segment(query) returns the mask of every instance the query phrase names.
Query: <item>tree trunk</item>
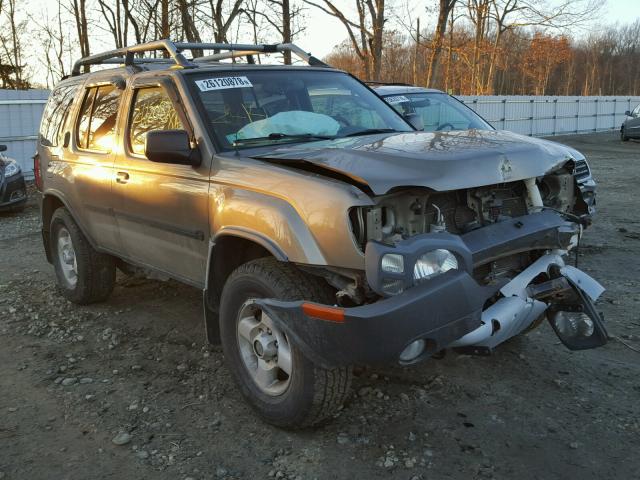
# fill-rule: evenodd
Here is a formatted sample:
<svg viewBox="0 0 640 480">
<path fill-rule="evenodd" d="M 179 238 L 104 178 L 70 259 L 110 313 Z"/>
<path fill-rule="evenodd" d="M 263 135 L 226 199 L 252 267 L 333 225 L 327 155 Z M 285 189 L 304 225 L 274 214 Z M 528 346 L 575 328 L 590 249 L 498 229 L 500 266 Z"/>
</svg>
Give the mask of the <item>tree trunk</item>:
<svg viewBox="0 0 640 480">
<path fill-rule="evenodd" d="M 282 0 L 282 39 L 283 43 L 292 43 L 291 23 L 291 19 L 290 0 Z M 283 52 L 284 62 L 286 65 L 290 65 L 292 61 L 291 53 L 292 52 L 288 51 Z"/>
<path fill-rule="evenodd" d="M 427 72 L 426 85 L 427 87 L 431 87 L 434 83 L 437 77 L 437 72 L 446 30 L 447 22 L 450 15 L 455 5 L 457 0 L 440 0 L 438 18 L 436 28 L 431 47 Z"/>
<path fill-rule="evenodd" d="M 170 37 L 169 10 L 169 0 L 161 0 L 161 38 L 165 39 L 169 39 Z"/>
<path fill-rule="evenodd" d="M 374 80 L 379 81 L 381 78 L 382 57 L 383 45 L 383 38 L 385 18 L 385 0 L 376 0 L 376 6 L 374 9 L 371 4 L 371 0 L 368 1 L 373 23 L 373 35 L 371 47 L 373 66 L 373 74 Z"/>
<path fill-rule="evenodd" d="M 418 82 L 418 57 L 420 53 L 420 19 L 418 16 L 416 27 L 416 39 L 414 51 L 413 66 L 413 72 L 412 83 L 417 86 Z"/>
</svg>

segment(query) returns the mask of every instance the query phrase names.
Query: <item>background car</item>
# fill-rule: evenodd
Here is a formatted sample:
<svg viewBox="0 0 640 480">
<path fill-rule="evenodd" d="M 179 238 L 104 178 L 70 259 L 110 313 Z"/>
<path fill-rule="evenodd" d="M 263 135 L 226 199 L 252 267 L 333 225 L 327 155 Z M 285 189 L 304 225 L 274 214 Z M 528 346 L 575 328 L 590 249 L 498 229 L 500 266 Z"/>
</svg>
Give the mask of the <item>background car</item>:
<svg viewBox="0 0 640 480">
<path fill-rule="evenodd" d="M 631 138 L 640 138 L 640 104 L 632 111 L 625 111 L 626 118 L 621 127 L 621 141 L 627 141 Z"/>
<path fill-rule="evenodd" d="M 460 101 L 440 90 L 396 84 L 381 84 L 369 83 L 375 92 L 416 127 L 425 131 L 443 131 L 476 129 L 477 130 L 493 130 L 492 126 Z M 415 117 L 416 113 L 421 121 L 421 125 L 416 124 Z"/>
<path fill-rule="evenodd" d="M 18 163 L 14 160 L 5 156 L 1 153 L 7 150 L 6 145 L 0 145 L 0 211 L 11 211 L 15 212 L 23 210 L 27 201 L 27 191 L 24 176 Z"/>
</svg>

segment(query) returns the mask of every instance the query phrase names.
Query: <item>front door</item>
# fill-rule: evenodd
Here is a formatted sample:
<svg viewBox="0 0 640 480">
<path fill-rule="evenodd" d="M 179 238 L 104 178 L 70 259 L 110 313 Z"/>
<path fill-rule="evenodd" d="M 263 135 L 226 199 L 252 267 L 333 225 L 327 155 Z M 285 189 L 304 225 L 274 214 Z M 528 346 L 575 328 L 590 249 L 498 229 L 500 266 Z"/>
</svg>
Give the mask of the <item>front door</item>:
<svg viewBox="0 0 640 480">
<path fill-rule="evenodd" d="M 125 255 L 133 262 L 155 268 L 183 281 L 199 286 L 203 285 L 206 270 L 209 224 L 208 214 L 209 162 L 206 158 L 199 167 L 178 164 L 156 163 L 147 159 L 144 152 L 146 133 L 157 130 L 189 130 L 186 117 L 178 104 L 171 99 L 176 97 L 172 82 L 167 78 L 156 78 L 153 82 L 135 83 L 128 97 L 129 110 L 123 133 L 122 150 L 116 159 L 113 189 L 116 199 L 114 211 Z"/>
</svg>

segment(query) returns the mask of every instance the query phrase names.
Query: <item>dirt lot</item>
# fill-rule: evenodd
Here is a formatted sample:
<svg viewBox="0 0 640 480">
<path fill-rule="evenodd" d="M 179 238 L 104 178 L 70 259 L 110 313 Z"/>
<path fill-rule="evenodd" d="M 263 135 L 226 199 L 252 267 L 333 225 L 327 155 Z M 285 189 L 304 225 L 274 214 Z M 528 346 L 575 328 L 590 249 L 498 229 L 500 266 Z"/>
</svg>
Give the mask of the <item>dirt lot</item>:
<svg viewBox="0 0 640 480">
<path fill-rule="evenodd" d="M 243 402 L 226 369 L 220 349 L 205 347 L 199 291 L 175 283 L 121 278 L 109 303 L 87 307 L 75 307 L 56 294 L 53 271 L 43 255 L 35 204 L 19 215 L 0 215 L 0 479 L 186 479 L 261 478 L 317 479 L 342 478 L 440 479 L 444 478 L 559 479 L 640 478 L 640 279 L 640 203 L 637 198 L 640 167 L 640 142 L 621 143 L 614 133 L 561 138 L 587 155 L 599 184 L 599 212 L 595 226 L 587 231 L 581 251 L 580 265 L 608 288 L 599 305 L 606 316 L 610 334 L 618 338 L 602 349 L 573 353 L 563 347 L 546 324 L 530 335 L 510 341 L 490 357 L 474 357 L 451 354 L 408 369 L 367 370 L 357 377 L 353 396 L 338 417 L 324 428 L 298 433 L 284 432 L 261 423 Z M 117 435 L 125 444 L 117 447 L 112 441 Z"/>
</svg>

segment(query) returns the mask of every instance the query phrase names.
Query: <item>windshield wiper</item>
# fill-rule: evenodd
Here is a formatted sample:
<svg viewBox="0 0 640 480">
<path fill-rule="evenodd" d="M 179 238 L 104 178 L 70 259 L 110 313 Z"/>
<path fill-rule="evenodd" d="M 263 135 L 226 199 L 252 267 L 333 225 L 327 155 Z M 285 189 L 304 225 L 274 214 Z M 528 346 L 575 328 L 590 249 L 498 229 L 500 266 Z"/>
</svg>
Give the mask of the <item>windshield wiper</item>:
<svg viewBox="0 0 640 480">
<path fill-rule="evenodd" d="M 386 133 L 396 132 L 397 130 L 389 128 L 380 128 L 376 129 L 372 128 L 373 129 L 367 129 L 354 132 L 353 132 L 346 135 L 344 136 L 349 137 L 357 136 L 373 134 Z"/>
<path fill-rule="evenodd" d="M 242 145 L 250 143 L 256 143 L 273 140 L 289 139 L 296 140 L 309 140 L 313 141 L 318 140 L 326 140 L 336 138 L 332 136 L 318 135 L 309 133 L 299 134 L 288 134 L 277 132 L 271 133 L 267 136 L 263 137 L 245 138 L 241 139 L 237 139 L 233 142 L 233 146 Z"/>
</svg>

